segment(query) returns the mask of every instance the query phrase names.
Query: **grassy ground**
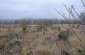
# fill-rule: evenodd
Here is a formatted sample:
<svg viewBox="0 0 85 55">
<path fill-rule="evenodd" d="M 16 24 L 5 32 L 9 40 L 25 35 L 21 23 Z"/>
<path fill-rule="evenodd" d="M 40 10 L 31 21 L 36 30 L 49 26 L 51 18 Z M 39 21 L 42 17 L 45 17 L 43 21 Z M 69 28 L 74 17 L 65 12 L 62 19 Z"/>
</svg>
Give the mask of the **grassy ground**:
<svg viewBox="0 0 85 55">
<path fill-rule="evenodd" d="M 11 49 L 10 47 L 5 48 L 5 49 L 9 49 L 9 51 L 10 53 L 11 51 L 11 55 L 13 54 L 18 55 L 22 54 L 23 55 L 61 55 L 61 50 L 63 50 L 67 52 L 72 55 L 78 55 L 77 49 L 82 48 L 80 44 L 81 44 L 79 40 L 78 39 L 75 34 L 71 34 L 71 36 L 69 38 L 70 45 L 68 42 L 67 44 L 67 41 L 62 40 L 58 40 L 58 34 L 61 32 L 56 29 L 53 29 L 53 30 L 49 27 L 47 27 L 47 30 L 46 30 L 44 35 L 42 31 L 38 31 L 36 27 L 27 27 L 26 33 L 23 33 L 20 27 L 14 28 L 12 27 L 10 32 L 9 33 L 7 28 L 2 29 L 4 28 L 0 28 L 0 32 L 1 30 L 0 35 L 1 36 L 6 36 L 8 39 L 8 37 L 11 33 L 14 34 L 12 33 L 17 33 L 19 38 L 21 41 L 20 42 L 20 46 L 18 45 L 12 45 Z M 82 28 L 80 27 L 78 28 L 73 28 L 73 30 L 77 33 L 78 37 L 82 40 L 84 47 L 85 45 L 85 39 L 84 35 L 82 31 Z M 54 26 L 61 27 L 61 31 L 64 31 L 69 28 L 67 25 L 68 24 L 61 24 L 64 26 L 58 25 L 52 25 Z M 8 47 L 10 43 L 10 42 L 5 41 L 5 43 L 7 43 Z M 18 52 L 17 48 L 18 50 L 18 48 L 22 50 L 19 50 L 22 52 Z M 5 55 L 2 53 L 3 51 L 3 50 L 1 50 L 0 51 L 3 55 Z M 7 52 L 8 50 L 4 50 L 5 51 Z M 4 39 L 7 39 L 5 38 L 1 37 Z M 1 45 L 4 44 L 3 42 Z M 2 38 L 1 41 L 3 41 Z M 8 54 L 9 55 L 9 53 Z"/>
</svg>

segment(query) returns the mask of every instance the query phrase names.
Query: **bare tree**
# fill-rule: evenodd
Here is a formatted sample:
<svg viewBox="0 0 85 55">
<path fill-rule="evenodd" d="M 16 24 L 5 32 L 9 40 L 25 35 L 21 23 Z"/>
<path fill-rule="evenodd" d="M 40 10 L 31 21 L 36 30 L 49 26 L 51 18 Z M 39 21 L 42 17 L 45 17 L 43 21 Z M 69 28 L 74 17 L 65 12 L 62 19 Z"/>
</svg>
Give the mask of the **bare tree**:
<svg viewBox="0 0 85 55">
<path fill-rule="evenodd" d="M 85 13 L 81 13 L 80 16 L 72 4 L 71 7 L 67 7 L 65 4 L 64 6 L 68 12 L 69 13 L 69 17 L 66 17 L 64 12 L 62 11 L 60 12 L 56 10 L 58 13 L 59 14 L 67 21 L 69 18 L 69 21 L 71 16 L 75 21 L 76 19 L 77 25 L 78 23 L 79 22 L 77 21 L 82 20 L 82 22 L 84 25 L 85 27 Z M 67 24 L 72 31 L 76 36 L 77 38 L 80 42 L 81 47 L 85 50 L 85 47 L 84 47 L 81 39 L 78 37 L 81 37 L 77 35 L 77 33 L 72 29 L 74 28 L 71 28 L 70 24 L 71 23 Z M 81 1 L 85 8 L 85 3 L 84 2 L 85 0 L 84 1 L 82 0 Z M 83 30 L 85 30 L 84 27 Z M 74 11 L 74 12 L 73 13 L 73 11 Z M 76 15 L 77 15 L 77 16 L 76 17 Z M 80 17 L 81 17 L 81 18 L 80 19 Z"/>
</svg>

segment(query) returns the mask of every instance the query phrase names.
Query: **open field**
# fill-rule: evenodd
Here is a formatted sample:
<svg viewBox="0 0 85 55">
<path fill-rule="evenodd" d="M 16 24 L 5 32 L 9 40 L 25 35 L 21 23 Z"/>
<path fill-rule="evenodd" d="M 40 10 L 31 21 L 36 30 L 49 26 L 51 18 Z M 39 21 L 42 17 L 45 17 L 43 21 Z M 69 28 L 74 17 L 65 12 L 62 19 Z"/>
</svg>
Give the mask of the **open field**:
<svg viewBox="0 0 85 55">
<path fill-rule="evenodd" d="M 28 25 L 27 28 L 26 32 L 24 33 L 19 25 L 16 27 L 15 28 L 13 24 L 12 23 L 10 30 L 9 32 L 7 26 L 5 25 L 6 27 L 2 28 L 1 26 L 0 31 L 0 55 L 60 55 L 64 54 L 63 51 L 64 51 L 68 52 L 65 54 L 70 55 L 78 55 L 78 51 L 76 50 L 81 49 L 82 49 L 81 43 L 82 41 L 84 48 L 85 46 L 85 36 L 82 29 L 82 25 L 81 24 L 78 28 L 76 23 L 74 26 L 76 27 L 72 28 L 75 32 L 74 34 L 73 32 L 69 34 L 68 40 L 59 39 L 58 36 L 60 33 L 60 32 L 65 31 L 70 28 L 69 27 L 67 24 L 63 24 L 61 25 L 55 24 L 50 27 L 45 27 L 45 30 L 44 31 L 38 30 L 38 25 Z M 58 27 L 60 27 L 59 31 L 58 29 L 57 26 Z M 77 36 L 75 34 L 76 32 Z M 81 39 L 81 41 L 79 40 L 80 39 Z M 79 37 L 79 39 L 78 38 Z"/>
<path fill-rule="evenodd" d="M 0 55 L 85 55 L 85 0 L 4 0 L 0 0 Z"/>
</svg>

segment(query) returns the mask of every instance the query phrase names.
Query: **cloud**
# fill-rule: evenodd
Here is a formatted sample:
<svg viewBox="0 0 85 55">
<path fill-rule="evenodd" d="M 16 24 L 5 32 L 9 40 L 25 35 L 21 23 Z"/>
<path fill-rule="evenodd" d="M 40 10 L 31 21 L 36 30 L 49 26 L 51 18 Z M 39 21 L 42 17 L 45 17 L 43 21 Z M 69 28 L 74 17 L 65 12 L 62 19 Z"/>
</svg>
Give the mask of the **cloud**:
<svg viewBox="0 0 85 55">
<path fill-rule="evenodd" d="M 0 0 L 0 18 L 13 18 L 13 19 L 25 17 L 40 18 L 60 18 L 60 16 L 55 10 L 55 8 L 60 11 L 63 10 L 67 15 L 67 13 L 63 5 L 64 4 L 69 5 L 67 6 L 74 5 L 78 12 L 84 11 L 83 6 L 84 5 L 82 5 L 80 0 Z"/>
</svg>

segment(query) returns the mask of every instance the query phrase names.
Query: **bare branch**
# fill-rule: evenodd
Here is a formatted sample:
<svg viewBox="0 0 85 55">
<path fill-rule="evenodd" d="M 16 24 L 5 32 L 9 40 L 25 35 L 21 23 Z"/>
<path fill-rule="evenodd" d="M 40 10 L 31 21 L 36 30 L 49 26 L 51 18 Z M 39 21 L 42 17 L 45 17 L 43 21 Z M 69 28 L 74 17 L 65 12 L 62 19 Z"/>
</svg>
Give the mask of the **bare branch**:
<svg viewBox="0 0 85 55">
<path fill-rule="evenodd" d="M 65 4 L 64 6 L 69 13 L 74 19 L 78 21 L 77 17 L 76 17 L 72 11 L 73 6 L 70 7 L 72 8 L 67 8 L 67 6 Z M 73 32 L 76 36 L 79 41 L 80 41 L 80 45 L 84 48 L 83 44 L 81 40 L 74 30 L 69 26 L 69 27 Z M 61 14 L 60 12 L 56 10 L 63 18 L 67 19 L 68 18 L 64 15 L 63 11 Z M 63 14 L 62 15 L 62 13 L 63 13 Z M 77 13 L 77 15 L 78 15 L 78 14 Z"/>
<path fill-rule="evenodd" d="M 84 0 L 81 0 L 81 1 L 85 8 L 85 6 L 84 2 L 85 0 L 83 1 Z"/>
</svg>

